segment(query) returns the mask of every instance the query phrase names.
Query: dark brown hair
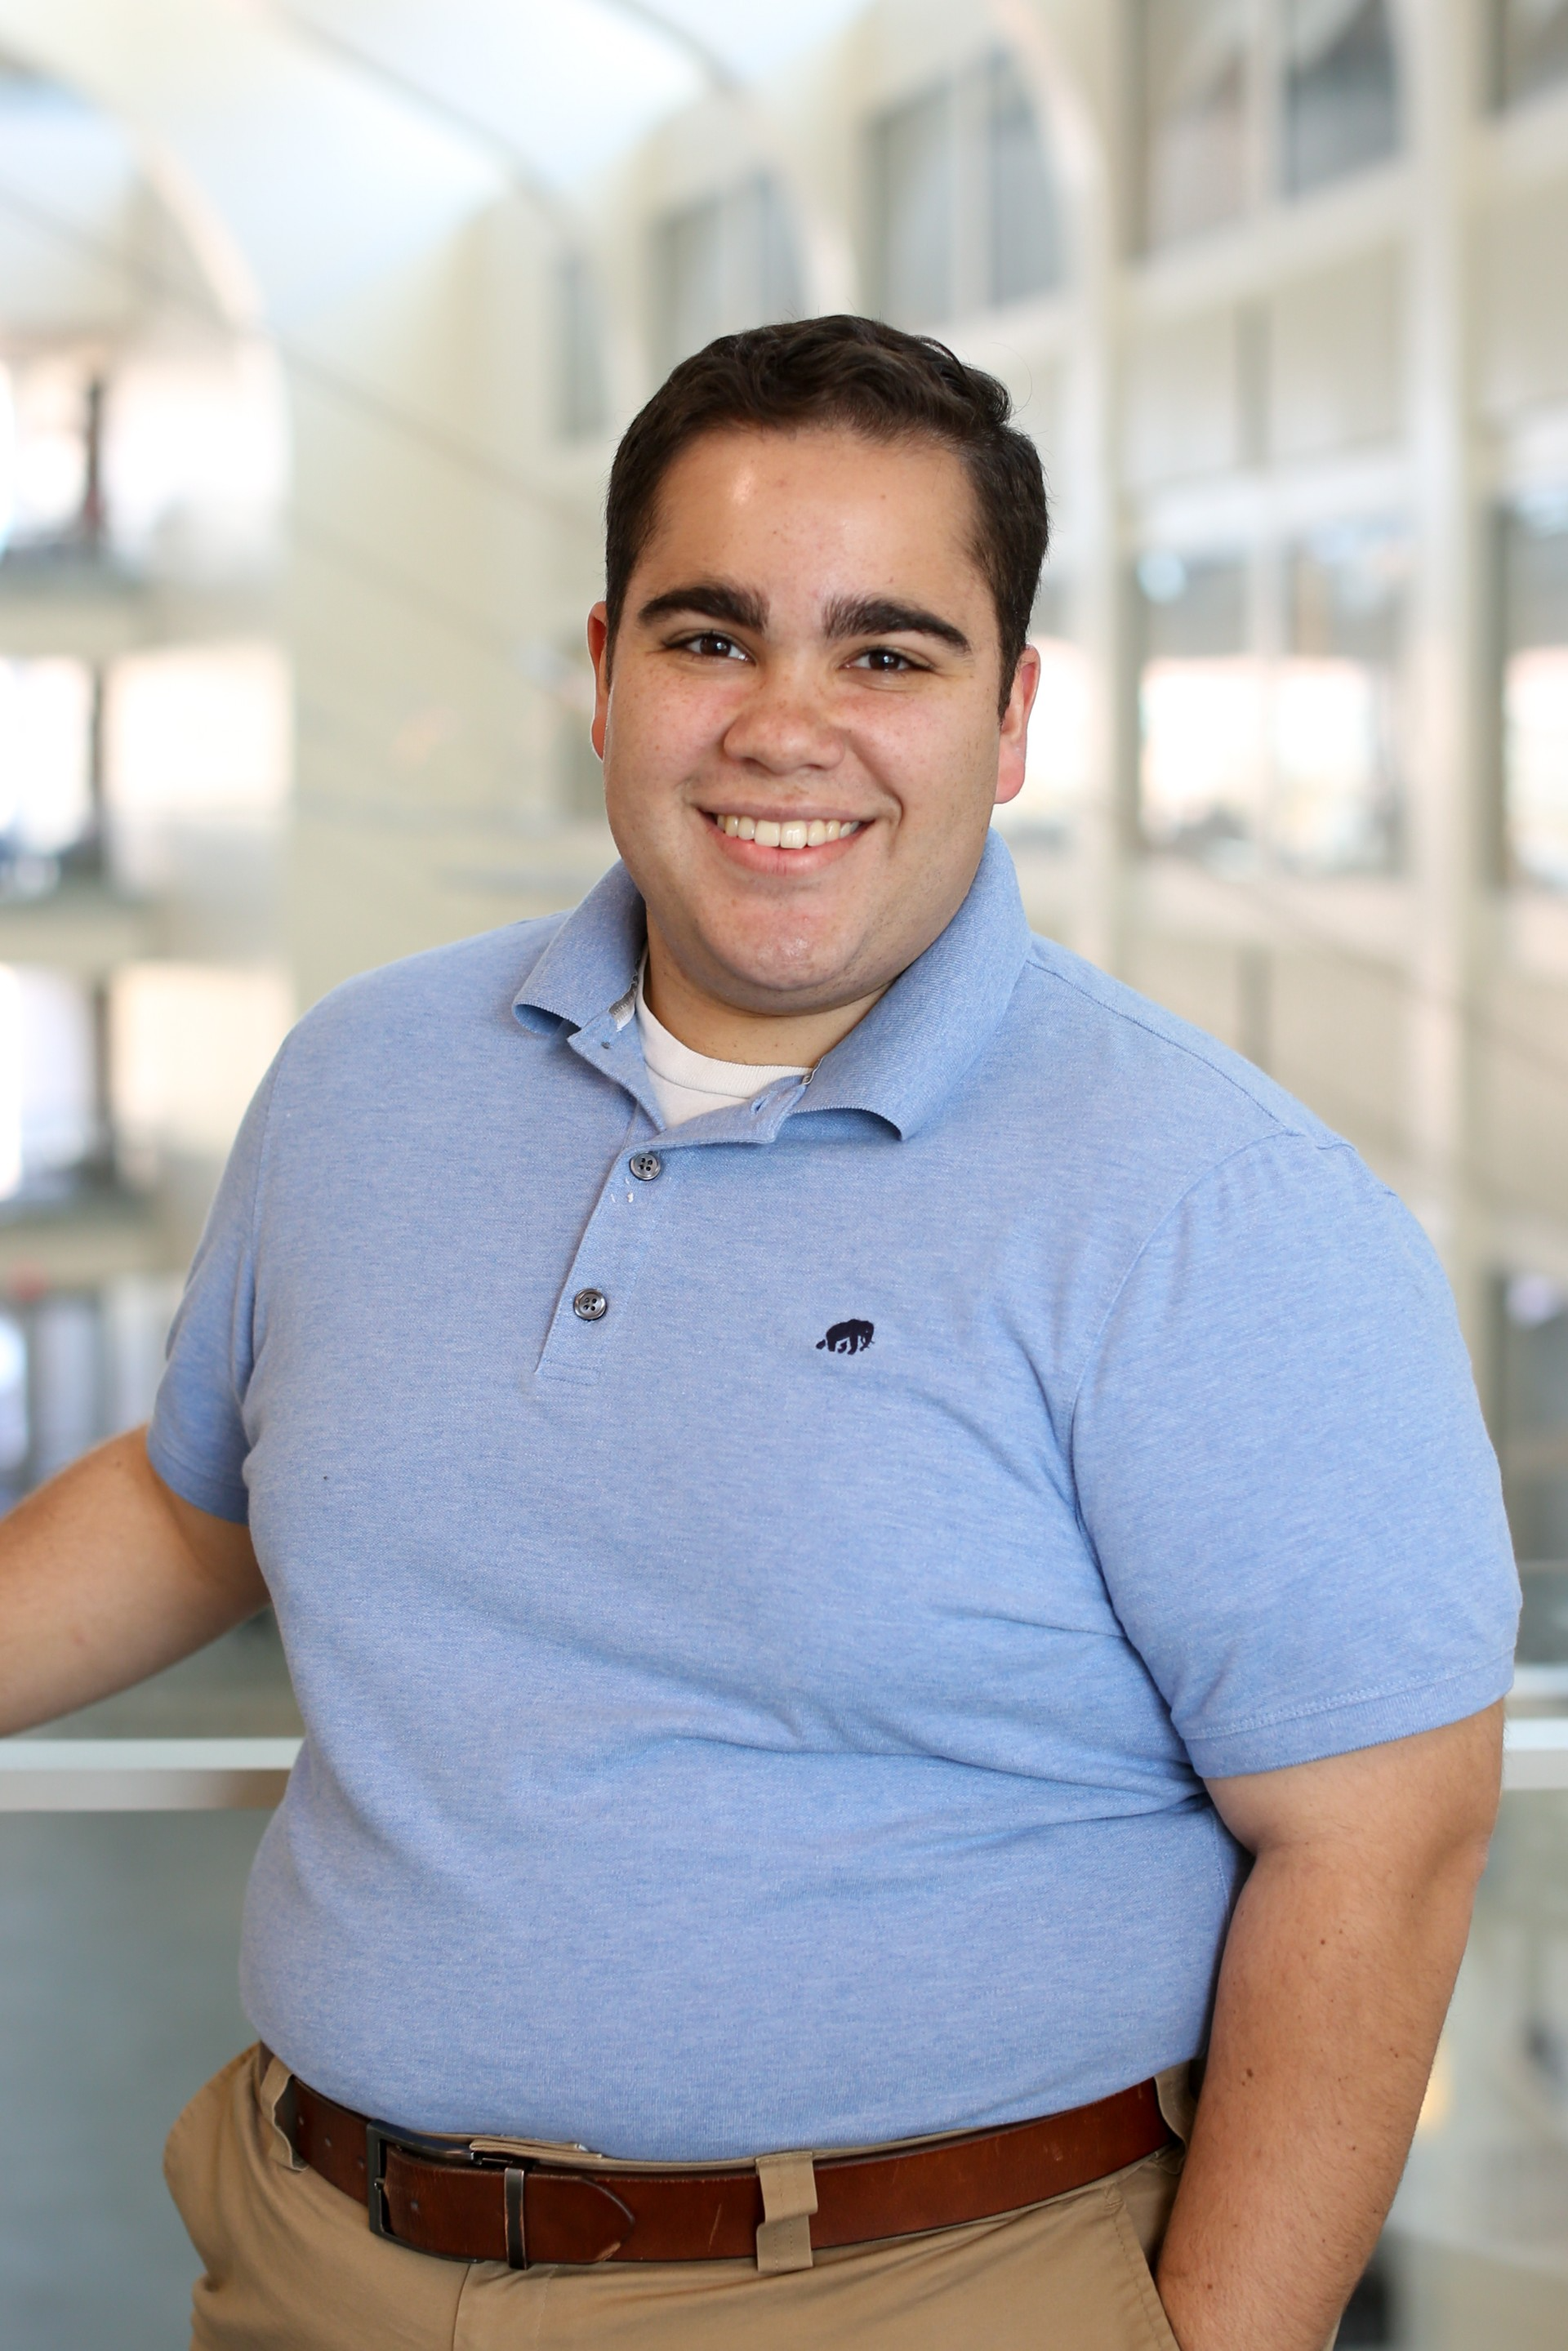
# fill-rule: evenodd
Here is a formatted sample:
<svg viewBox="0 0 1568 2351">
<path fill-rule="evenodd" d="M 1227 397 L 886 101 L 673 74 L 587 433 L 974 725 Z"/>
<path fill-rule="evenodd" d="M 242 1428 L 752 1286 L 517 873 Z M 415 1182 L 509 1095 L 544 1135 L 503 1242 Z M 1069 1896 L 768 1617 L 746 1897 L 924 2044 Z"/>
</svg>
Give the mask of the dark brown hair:
<svg viewBox="0 0 1568 2351">
<path fill-rule="evenodd" d="M 658 490 L 672 463 L 705 432 L 734 427 L 787 432 L 819 426 L 844 426 L 879 443 L 929 437 L 959 456 L 968 474 L 977 507 L 974 556 L 991 590 L 999 626 L 1003 706 L 1023 649 L 1050 534 L 1041 463 L 1032 442 L 1009 423 L 1012 403 L 1005 388 L 990 375 L 966 365 L 940 342 L 857 316 L 837 315 L 754 329 L 720 338 L 679 364 L 633 420 L 616 450 L 606 498 L 607 623 L 612 642 L 621 621 L 631 576 L 656 523 Z"/>
</svg>

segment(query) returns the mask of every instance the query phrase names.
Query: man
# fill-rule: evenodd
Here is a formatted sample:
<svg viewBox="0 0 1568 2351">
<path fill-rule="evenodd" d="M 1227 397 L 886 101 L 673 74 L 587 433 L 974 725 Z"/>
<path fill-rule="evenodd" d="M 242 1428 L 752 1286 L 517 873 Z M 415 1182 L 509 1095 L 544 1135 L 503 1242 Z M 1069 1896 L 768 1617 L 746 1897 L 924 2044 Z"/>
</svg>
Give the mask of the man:
<svg viewBox="0 0 1568 2351">
<path fill-rule="evenodd" d="M 1417 2112 L 1491 1824 L 1517 1596 L 1495 1477 L 1445 1286 L 1419 1232 L 1344 1144 L 1242 1061 L 1028 930 L 989 810 L 1019 791 L 1039 666 L 1024 638 L 1046 539 L 1040 471 L 998 386 L 933 343 L 842 318 L 729 337 L 676 370 L 622 444 L 608 499 L 608 597 L 590 621 L 609 816 L 623 859 L 572 915 L 470 941 L 349 984 L 299 1024 L 248 1115 L 196 1261 L 152 1426 L 68 1471 L 5 1522 L 5 1728 L 53 1715 L 182 1655 L 272 1598 L 308 1729 L 302 1757 L 257 1857 L 246 1917 L 244 1993 L 262 2041 L 197 2097 L 171 2138 L 170 2178 L 204 2262 L 194 2332 L 201 2346 L 677 2346 L 1317 2351 L 1378 2233 Z"/>
</svg>

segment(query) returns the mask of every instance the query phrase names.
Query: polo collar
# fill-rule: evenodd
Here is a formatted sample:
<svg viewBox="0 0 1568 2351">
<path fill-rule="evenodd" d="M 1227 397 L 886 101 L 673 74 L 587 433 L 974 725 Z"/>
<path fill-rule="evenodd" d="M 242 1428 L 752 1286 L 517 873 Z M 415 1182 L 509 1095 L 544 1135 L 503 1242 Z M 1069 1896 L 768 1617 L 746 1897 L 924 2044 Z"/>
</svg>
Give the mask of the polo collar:
<svg viewBox="0 0 1568 2351">
<path fill-rule="evenodd" d="M 789 1090 L 779 1111 L 856 1110 L 877 1116 L 906 1138 L 928 1121 L 999 1025 L 1028 953 L 1030 935 L 1011 858 L 1001 838 L 992 831 L 969 893 L 947 926 L 838 1046 L 823 1058 L 808 1087 Z M 647 939 L 643 901 L 623 864 L 617 862 L 565 921 L 513 1000 L 514 1014 L 524 1026 L 541 1032 L 560 1022 L 587 1037 L 615 1032 L 617 1008 L 634 984 Z"/>
</svg>

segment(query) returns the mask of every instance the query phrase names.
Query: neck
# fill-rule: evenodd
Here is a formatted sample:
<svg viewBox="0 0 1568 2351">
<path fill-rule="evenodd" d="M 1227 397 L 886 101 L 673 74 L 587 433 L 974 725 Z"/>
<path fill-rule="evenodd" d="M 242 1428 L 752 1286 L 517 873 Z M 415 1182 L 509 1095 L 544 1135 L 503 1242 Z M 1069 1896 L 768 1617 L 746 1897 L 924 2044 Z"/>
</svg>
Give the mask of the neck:
<svg viewBox="0 0 1568 2351">
<path fill-rule="evenodd" d="M 649 1008 L 661 1025 L 691 1050 L 719 1060 L 748 1065 L 811 1067 L 846 1036 L 881 998 L 883 987 L 848 1003 L 823 1010 L 771 1014 L 733 1006 L 692 981 L 673 957 L 650 913 L 644 992 Z"/>
</svg>

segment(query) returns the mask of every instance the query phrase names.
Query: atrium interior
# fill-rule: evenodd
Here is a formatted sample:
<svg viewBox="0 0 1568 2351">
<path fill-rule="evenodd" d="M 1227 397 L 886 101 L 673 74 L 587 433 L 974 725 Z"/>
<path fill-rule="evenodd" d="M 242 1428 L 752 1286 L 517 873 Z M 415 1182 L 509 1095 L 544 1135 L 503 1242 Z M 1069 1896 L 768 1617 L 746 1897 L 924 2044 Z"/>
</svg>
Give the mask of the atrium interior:
<svg viewBox="0 0 1568 2351">
<path fill-rule="evenodd" d="M 1502 1823 L 1405 2187 L 1340 2340 L 1428 2351 L 1541 2351 L 1568 2339 L 1568 0 L 0 0 L 0 1505 L 149 1411 L 182 1279 L 239 1116 L 293 1018 L 353 972 L 580 899 L 614 858 L 592 746 L 584 617 L 601 590 L 603 483 L 618 434 L 674 363 L 720 333 L 769 319 L 853 309 L 936 335 L 1003 380 L 1045 458 L 1054 541 L 1032 628 L 1045 675 L 1024 791 L 999 815 L 1034 925 L 1236 1048 L 1346 1135 L 1427 1228 L 1451 1279 L 1502 1473 L 1525 1598 Z M 248 2036 L 232 1983 L 243 1876 L 263 1819 L 257 1794 L 72 1797 L 66 1765 L 0 1779 L 0 2108 L 15 2118 L 0 2164 L 0 2289 L 14 2351 L 171 2351 L 195 2264 L 157 2178 L 159 2137 L 195 2085 Z M 268 1621 L 44 1736 L 95 1740 L 291 1740 L 298 1724 Z M 85 2244 L 71 2201 L 87 2162 L 103 2195 Z"/>
</svg>

